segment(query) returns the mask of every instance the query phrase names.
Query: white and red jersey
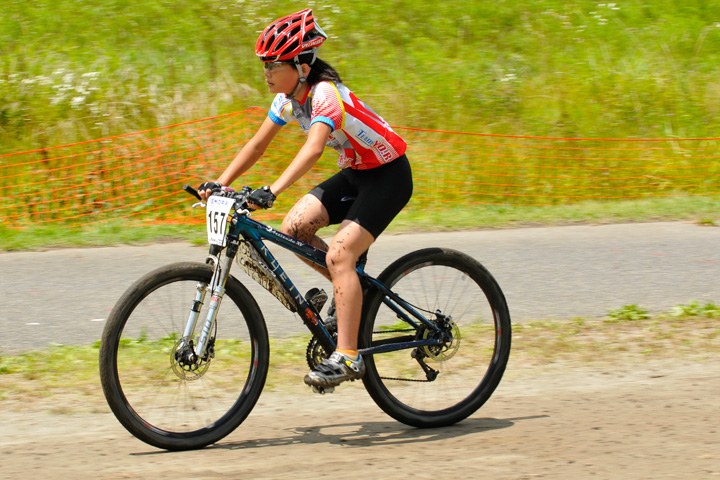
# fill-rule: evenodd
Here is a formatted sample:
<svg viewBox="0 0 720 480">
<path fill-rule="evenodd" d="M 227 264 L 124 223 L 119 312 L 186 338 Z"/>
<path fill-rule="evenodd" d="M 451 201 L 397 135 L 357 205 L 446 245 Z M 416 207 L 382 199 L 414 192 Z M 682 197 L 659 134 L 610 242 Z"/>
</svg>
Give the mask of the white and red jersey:
<svg viewBox="0 0 720 480">
<path fill-rule="evenodd" d="M 285 94 L 277 94 L 268 113 L 271 120 L 282 126 L 296 120 L 307 135 L 313 123 L 322 122 L 333 128 L 326 144 L 339 152 L 338 164 L 339 168 L 369 169 L 385 164 L 404 154 L 406 149 L 406 142 L 394 132 L 388 123 L 360 100 L 343 84 L 325 81 L 316 84 L 309 89 L 305 98 L 300 101 L 287 98 Z"/>
</svg>

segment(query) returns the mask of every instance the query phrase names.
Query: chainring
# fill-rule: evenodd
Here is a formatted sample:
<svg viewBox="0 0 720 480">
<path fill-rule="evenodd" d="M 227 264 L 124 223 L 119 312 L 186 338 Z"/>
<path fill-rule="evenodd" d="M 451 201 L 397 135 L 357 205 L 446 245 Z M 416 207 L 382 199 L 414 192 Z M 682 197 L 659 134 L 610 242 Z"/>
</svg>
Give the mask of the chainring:
<svg viewBox="0 0 720 480">
<path fill-rule="evenodd" d="M 314 336 L 309 342 L 306 351 L 306 360 L 308 365 L 311 370 L 315 370 L 318 365 L 325 359 L 327 359 L 332 352 L 326 352 L 320 343 Z M 331 322 L 325 326 L 335 342 L 337 342 L 337 329 L 336 322 Z"/>
<path fill-rule="evenodd" d="M 313 337 L 310 341 L 307 347 L 306 353 L 306 357 L 307 363 L 310 369 L 313 370 L 325 359 L 330 356 L 325 352 L 324 348 L 320 345 L 317 339 Z"/>
</svg>

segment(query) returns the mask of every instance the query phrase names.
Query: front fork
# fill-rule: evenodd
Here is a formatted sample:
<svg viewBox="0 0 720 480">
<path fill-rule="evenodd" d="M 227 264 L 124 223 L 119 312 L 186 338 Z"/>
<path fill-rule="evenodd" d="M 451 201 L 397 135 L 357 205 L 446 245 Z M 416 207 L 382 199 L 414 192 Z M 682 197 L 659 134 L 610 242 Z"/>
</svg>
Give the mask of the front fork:
<svg viewBox="0 0 720 480">
<path fill-rule="evenodd" d="M 188 360 L 192 363 L 196 363 L 201 359 L 205 360 L 209 358 L 208 348 L 212 343 L 211 333 L 215 328 L 218 310 L 225 293 L 225 286 L 237 249 L 237 242 L 231 241 L 224 256 L 220 255 L 223 249 L 214 245 L 211 247 L 207 262 L 213 266 L 213 275 L 209 284 L 198 282 L 197 289 L 183 335 L 183 345 L 185 349 L 189 347 L 190 352 Z M 207 291 L 211 291 L 211 299 L 197 345 L 192 345 L 191 340 L 194 336 Z"/>
</svg>

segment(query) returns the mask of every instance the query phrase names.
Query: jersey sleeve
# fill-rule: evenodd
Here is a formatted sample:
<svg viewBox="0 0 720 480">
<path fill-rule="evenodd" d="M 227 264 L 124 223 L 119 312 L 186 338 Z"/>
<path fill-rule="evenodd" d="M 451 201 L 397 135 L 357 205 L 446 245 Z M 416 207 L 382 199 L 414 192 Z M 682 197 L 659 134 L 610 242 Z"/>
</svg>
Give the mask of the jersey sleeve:
<svg viewBox="0 0 720 480">
<path fill-rule="evenodd" d="M 344 116 L 345 114 L 342 101 L 338 90 L 332 82 L 320 82 L 315 90 L 312 100 L 312 115 L 311 125 L 317 122 L 322 122 L 330 126 L 333 131 L 342 129 L 344 122 Z"/>
<path fill-rule="evenodd" d="M 268 115 L 273 122 L 279 125 L 283 126 L 293 121 L 295 119 L 292 115 L 292 104 L 291 100 L 287 99 L 284 94 L 277 94 L 269 110 Z"/>
</svg>

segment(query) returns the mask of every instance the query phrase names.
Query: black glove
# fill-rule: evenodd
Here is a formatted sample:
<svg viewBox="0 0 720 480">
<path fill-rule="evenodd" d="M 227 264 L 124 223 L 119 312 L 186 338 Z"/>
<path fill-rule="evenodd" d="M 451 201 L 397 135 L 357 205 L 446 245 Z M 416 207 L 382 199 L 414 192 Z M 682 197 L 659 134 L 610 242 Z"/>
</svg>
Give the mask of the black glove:
<svg viewBox="0 0 720 480">
<path fill-rule="evenodd" d="M 276 200 L 276 196 L 271 192 L 269 186 L 264 186 L 253 191 L 247 198 L 249 202 L 260 207 L 264 209 L 271 208 Z"/>
<path fill-rule="evenodd" d="M 221 191 L 222 187 L 222 185 L 218 182 L 203 182 L 197 189 L 198 192 L 203 192 L 207 190 L 211 190 L 213 193 Z"/>
</svg>

